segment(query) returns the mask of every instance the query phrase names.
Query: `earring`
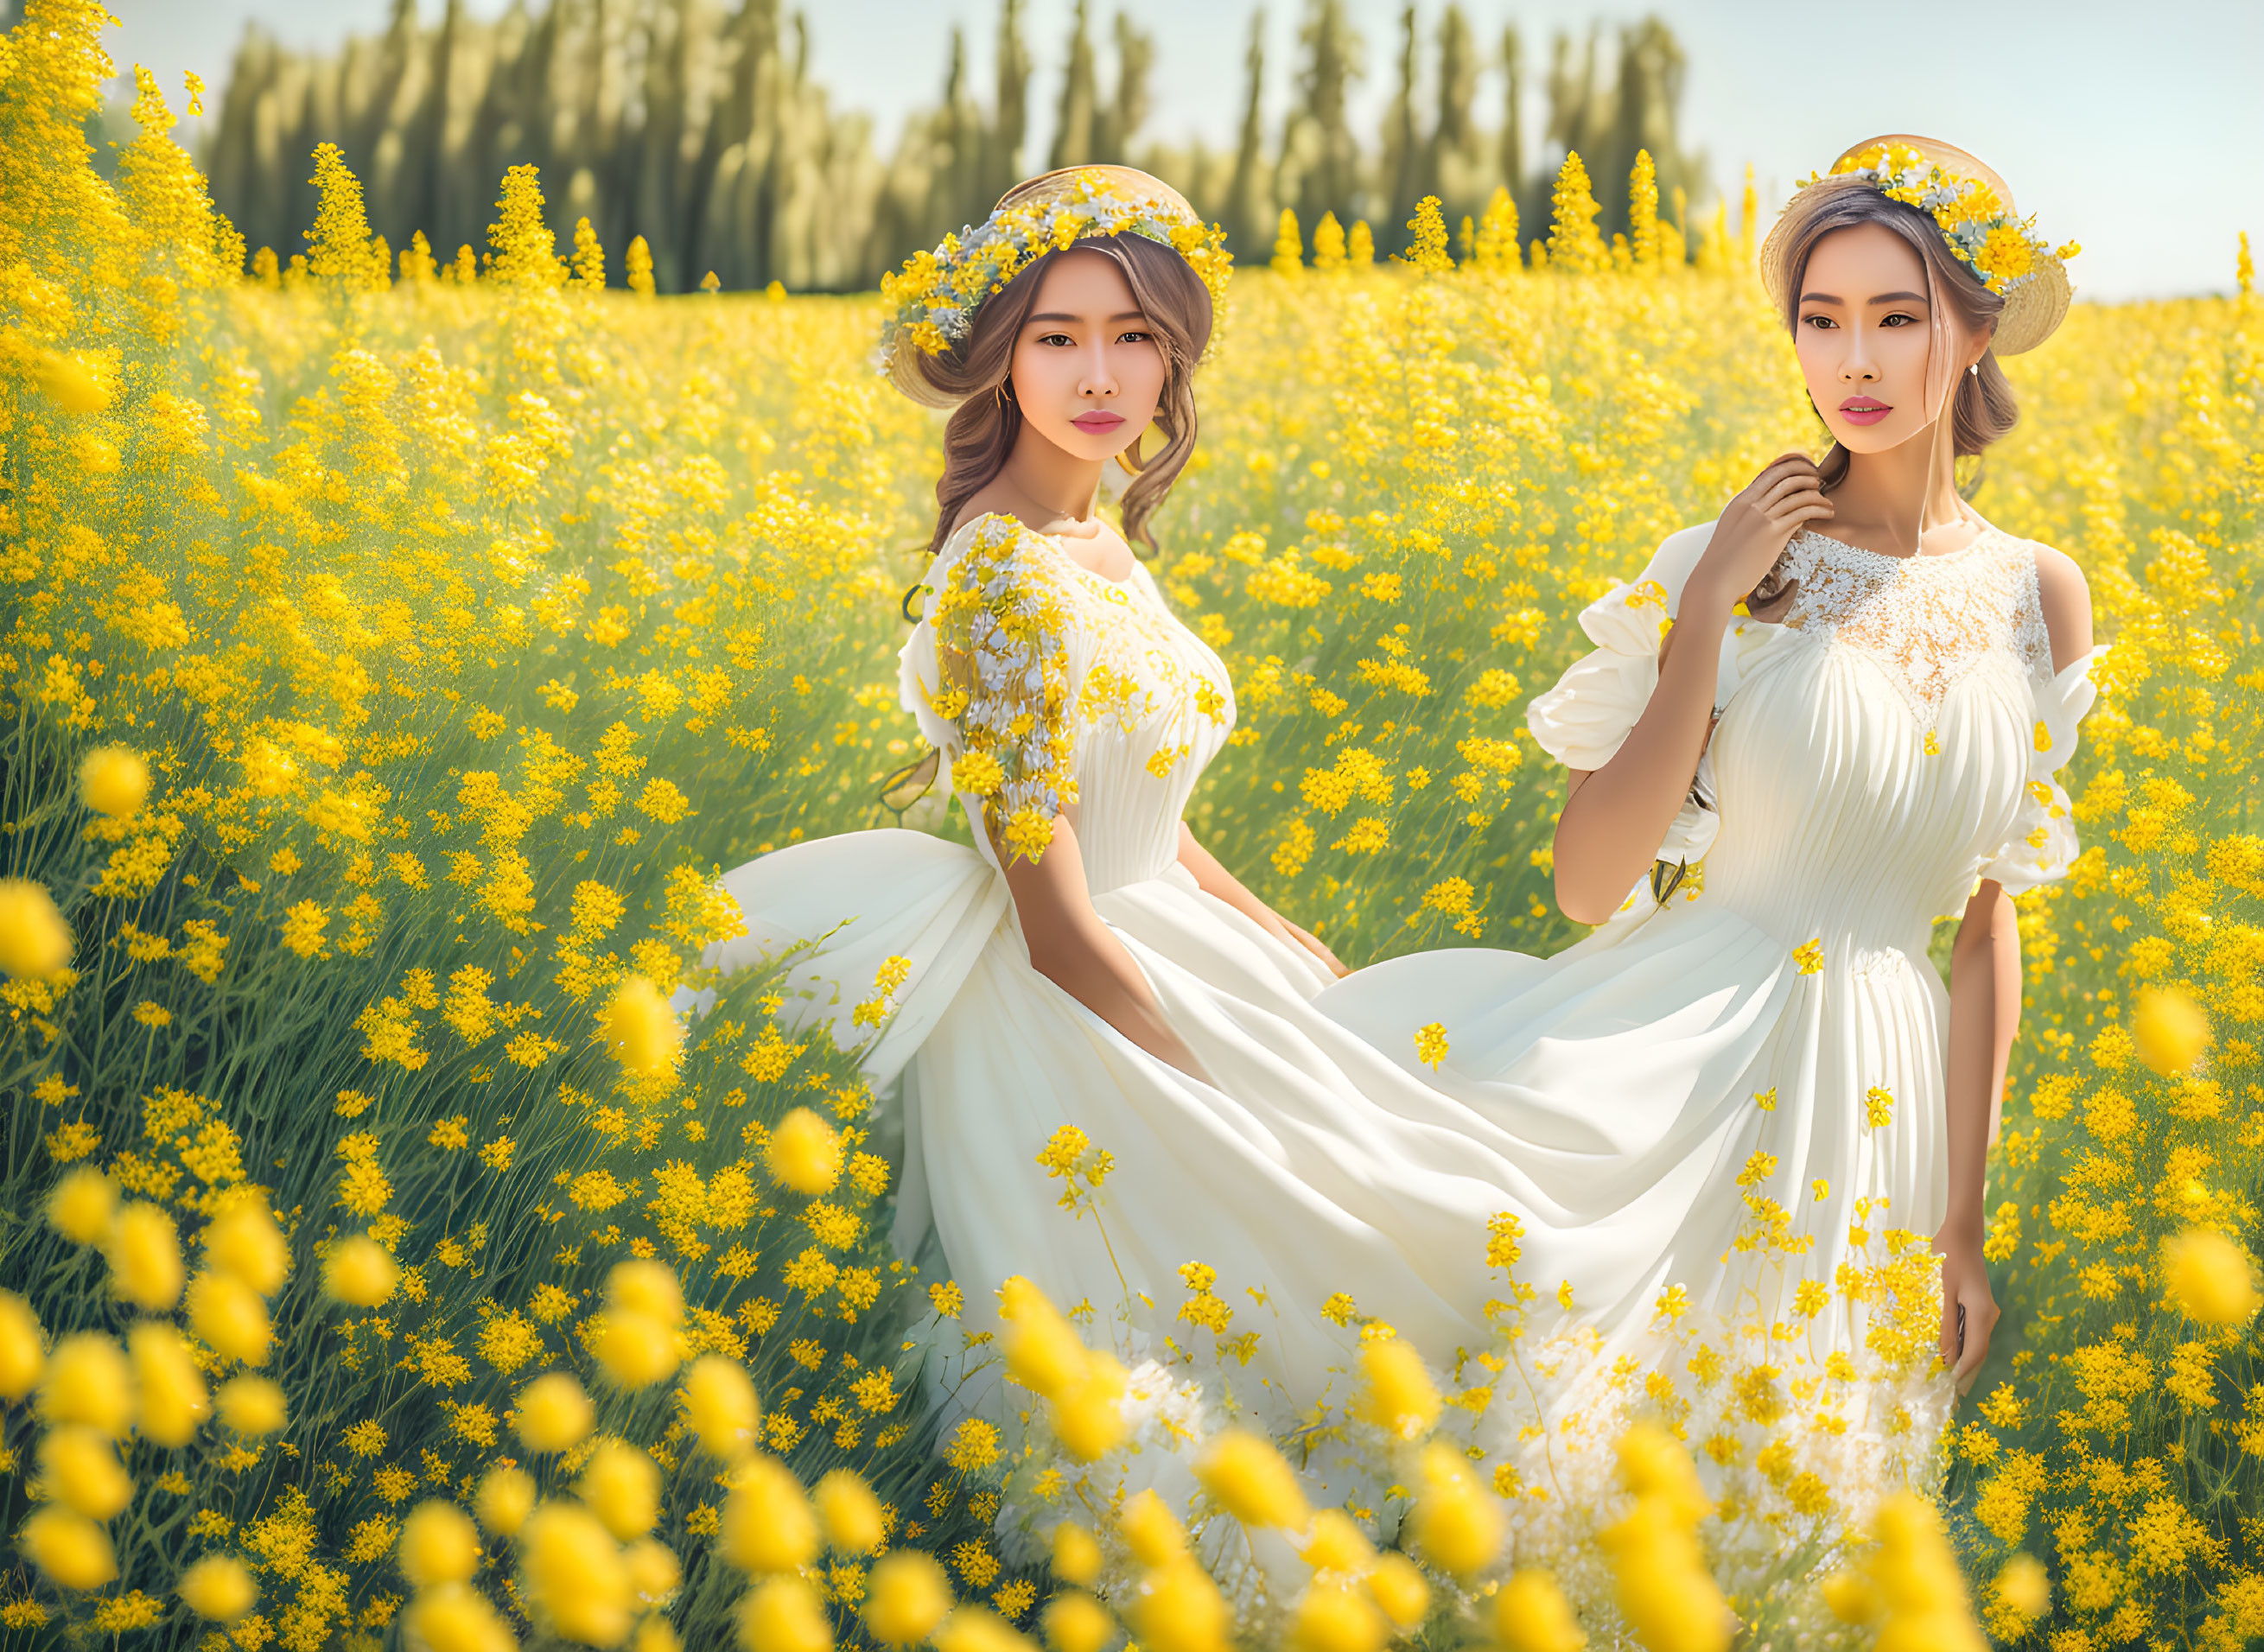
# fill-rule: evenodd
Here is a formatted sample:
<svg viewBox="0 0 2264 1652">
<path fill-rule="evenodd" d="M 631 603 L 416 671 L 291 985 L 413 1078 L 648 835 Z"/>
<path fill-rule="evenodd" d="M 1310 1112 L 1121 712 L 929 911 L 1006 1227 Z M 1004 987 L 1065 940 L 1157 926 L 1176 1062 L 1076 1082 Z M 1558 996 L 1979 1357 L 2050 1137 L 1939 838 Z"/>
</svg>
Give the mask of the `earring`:
<svg viewBox="0 0 2264 1652">
<path fill-rule="evenodd" d="M 1969 366 L 1969 374 L 1977 378 L 1978 367 L 1977 362 Z"/>
</svg>

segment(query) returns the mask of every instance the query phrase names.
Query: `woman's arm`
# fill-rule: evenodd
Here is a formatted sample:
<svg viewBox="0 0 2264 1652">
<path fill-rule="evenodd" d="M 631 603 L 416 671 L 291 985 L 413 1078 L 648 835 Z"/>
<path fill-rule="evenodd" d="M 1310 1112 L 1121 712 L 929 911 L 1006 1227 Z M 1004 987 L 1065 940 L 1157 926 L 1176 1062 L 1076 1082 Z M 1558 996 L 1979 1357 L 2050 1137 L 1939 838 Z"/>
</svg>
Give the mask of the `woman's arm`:
<svg viewBox="0 0 2264 1652">
<path fill-rule="evenodd" d="M 1983 1250 L 1987 1223 L 1984 1206 L 1986 1152 L 1996 1134 L 2007 1065 L 2020 1017 L 2022 982 L 2015 909 L 1998 882 L 1985 880 L 1970 902 L 1953 948 L 1946 1092 L 1948 1182 L 1946 1220 L 1934 1244 L 1943 1257 L 1942 1358 L 1953 1363 L 1961 1389 L 1969 1385 L 1985 1357 L 1998 1312 L 1989 1288 Z M 2035 553 L 2039 597 L 2057 673 L 2092 651 L 2093 637 L 2087 585 L 2078 564 L 2060 552 L 2039 546 Z M 1963 1349 L 1958 1351 L 1957 1311 L 1965 1308 Z"/>
<path fill-rule="evenodd" d="M 1943 1313 L 1940 1345 L 1945 1365 L 1952 1366 L 1962 1391 L 1985 1358 L 1997 1314 L 1982 1252 L 1985 1238 L 1985 1181 L 1986 1154 L 1996 1128 L 2008 1061 L 2020 1016 L 2022 981 L 2015 909 L 1999 884 L 1985 880 L 1969 902 L 1952 952 L 1946 1083 L 1948 1211 L 1934 1245 L 1943 1258 Z M 1964 1308 L 1962 1349 L 1957 1318 Z"/>
<path fill-rule="evenodd" d="M 1794 453 L 1774 462 L 1726 506 L 1697 565 L 1686 580 L 1659 664 L 1659 677 L 1644 710 L 1612 759 L 1595 772 L 1575 772 L 1553 843 L 1555 880 L 1559 908 L 1577 923 L 1605 923 L 1649 868 L 1686 798 L 1711 724 L 1721 641 L 1735 605 L 1756 586 L 1802 525 L 1832 514 L 1812 462 Z"/>
<path fill-rule="evenodd" d="M 1309 950 L 1339 978 L 1350 973 L 1326 946 L 1301 927 L 1281 917 L 1238 880 L 1195 839 L 1185 822 L 1180 822 L 1177 860 L 1193 875 L 1201 889 L 1239 911 L 1287 943 Z"/>
<path fill-rule="evenodd" d="M 1073 823 L 1065 814 L 1056 818 L 1052 841 L 1036 861 L 1019 858 L 1007 866 L 1005 874 L 1034 967 L 1138 1047 L 1191 1076 L 1209 1082 L 1202 1065 L 1165 1018 L 1150 983 L 1122 942 L 1095 911 L 1089 895 Z"/>
</svg>

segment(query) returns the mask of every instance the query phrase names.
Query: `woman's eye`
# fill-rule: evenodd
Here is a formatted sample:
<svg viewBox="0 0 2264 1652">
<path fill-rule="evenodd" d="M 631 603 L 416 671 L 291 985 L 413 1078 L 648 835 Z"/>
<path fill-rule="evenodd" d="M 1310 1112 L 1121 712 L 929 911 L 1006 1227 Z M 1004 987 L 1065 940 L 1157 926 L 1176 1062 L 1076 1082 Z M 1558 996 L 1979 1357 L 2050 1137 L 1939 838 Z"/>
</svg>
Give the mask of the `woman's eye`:
<svg viewBox="0 0 2264 1652">
<path fill-rule="evenodd" d="M 1135 330 L 1124 333 L 1118 339 L 1118 343 L 1144 344 L 1151 341 L 1152 336 L 1147 332 Z"/>
<path fill-rule="evenodd" d="M 1056 332 L 1041 336 L 1036 342 L 1049 345 L 1070 345 L 1075 342 L 1066 335 Z"/>
<path fill-rule="evenodd" d="M 1836 327 L 1836 322 L 1830 317 L 1819 314 L 1804 318 L 1804 324 L 1818 330 L 1827 330 Z"/>
<path fill-rule="evenodd" d="M 1882 327 L 1897 327 L 1915 324 L 1916 317 L 1898 313 L 1890 315 L 1882 320 Z"/>
</svg>

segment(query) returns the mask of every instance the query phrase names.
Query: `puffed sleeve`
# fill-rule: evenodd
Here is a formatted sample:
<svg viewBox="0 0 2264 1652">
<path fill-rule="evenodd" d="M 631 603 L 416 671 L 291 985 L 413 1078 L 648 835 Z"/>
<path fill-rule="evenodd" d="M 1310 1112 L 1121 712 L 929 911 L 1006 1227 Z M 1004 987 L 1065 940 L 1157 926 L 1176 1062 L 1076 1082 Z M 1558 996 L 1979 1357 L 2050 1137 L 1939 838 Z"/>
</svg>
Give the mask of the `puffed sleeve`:
<svg viewBox="0 0 2264 1652">
<path fill-rule="evenodd" d="M 950 764 L 950 783 L 971 817 L 981 817 L 988 837 L 1009 859 L 1038 859 L 1050 841 L 1054 818 L 1077 794 L 1070 772 L 1076 703 L 1069 616 L 1043 543 L 1012 518 L 991 514 L 976 521 L 949 542 L 929 570 L 927 610 L 900 656 L 899 695 L 924 734 Z"/>
<path fill-rule="evenodd" d="M 1616 586 L 1582 612 L 1578 622 L 1595 648 L 1566 670 L 1554 688 L 1535 698 L 1527 707 L 1527 726 L 1537 744 L 1568 768 L 1593 772 L 1615 757 L 1647 706 L 1658 682 L 1660 648 L 1677 612 L 1684 584 L 1711 538 L 1711 523 L 1672 534 L 1634 582 Z M 1658 859 L 1695 863 L 1711 845 L 1719 822 L 1716 813 L 1694 796 L 1687 799 L 1659 851 Z M 1702 780 L 1698 792 L 1711 796 Z"/>
<path fill-rule="evenodd" d="M 2064 877 L 2079 852 L 2070 800 L 2057 776 L 2077 751 L 2079 725 L 2097 698 L 2093 675 L 2108 651 L 2102 646 L 2075 661 L 2035 690 L 2035 719 L 2023 795 L 2011 839 L 1978 875 L 2017 895 Z"/>
</svg>

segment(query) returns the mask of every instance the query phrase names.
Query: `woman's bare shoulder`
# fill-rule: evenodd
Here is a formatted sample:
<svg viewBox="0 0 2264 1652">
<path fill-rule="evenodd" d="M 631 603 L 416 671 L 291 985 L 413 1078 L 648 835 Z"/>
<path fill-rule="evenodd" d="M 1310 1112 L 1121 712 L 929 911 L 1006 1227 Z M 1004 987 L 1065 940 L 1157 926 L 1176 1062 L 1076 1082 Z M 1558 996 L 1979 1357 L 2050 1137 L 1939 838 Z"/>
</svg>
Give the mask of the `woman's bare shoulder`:
<svg viewBox="0 0 2264 1652">
<path fill-rule="evenodd" d="M 2093 641 L 2092 605 L 2087 583 L 2079 565 L 2069 554 L 2045 544 L 2033 543 L 2040 610 L 2050 641 L 2054 671 L 2059 671 L 2092 651 Z"/>
<path fill-rule="evenodd" d="M 1020 518 L 1013 508 L 1008 490 L 999 481 L 994 479 L 969 497 L 957 510 L 951 525 L 951 533 L 955 534 L 970 524 L 993 516 L 1020 522 Z"/>
</svg>

